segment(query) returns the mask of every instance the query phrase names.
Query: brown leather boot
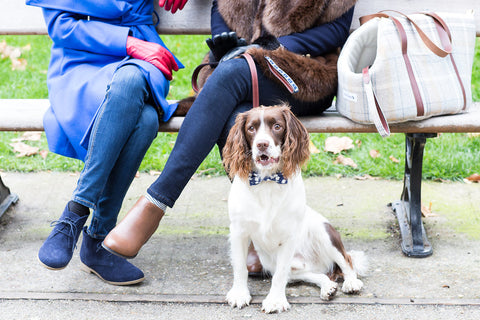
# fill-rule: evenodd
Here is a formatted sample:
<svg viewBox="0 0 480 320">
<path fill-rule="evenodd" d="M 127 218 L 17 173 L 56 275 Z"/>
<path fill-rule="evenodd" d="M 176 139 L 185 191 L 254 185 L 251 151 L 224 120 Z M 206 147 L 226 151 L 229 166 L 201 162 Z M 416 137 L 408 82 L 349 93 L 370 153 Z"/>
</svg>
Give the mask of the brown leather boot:
<svg viewBox="0 0 480 320">
<path fill-rule="evenodd" d="M 130 210 L 120 223 L 107 235 L 102 244 L 102 245 L 107 251 L 127 259 L 135 257 L 141 248 L 149 239 L 156 230 L 165 212 L 149 201 L 143 196 L 142 196 Z"/>
<path fill-rule="evenodd" d="M 248 275 L 252 277 L 263 277 L 263 268 L 260 261 L 257 253 L 252 242 L 250 245 L 248 249 L 247 261 L 247 265 Z"/>
</svg>

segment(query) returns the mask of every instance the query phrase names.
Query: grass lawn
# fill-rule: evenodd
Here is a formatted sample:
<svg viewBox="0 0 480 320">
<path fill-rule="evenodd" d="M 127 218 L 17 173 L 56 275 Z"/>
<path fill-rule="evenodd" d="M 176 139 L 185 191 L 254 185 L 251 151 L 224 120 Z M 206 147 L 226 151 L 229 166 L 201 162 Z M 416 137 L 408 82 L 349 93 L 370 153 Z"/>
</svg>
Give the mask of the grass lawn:
<svg viewBox="0 0 480 320">
<path fill-rule="evenodd" d="M 338 156 L 324 151 L 325 140 L 334 134 L 311 134 L 311 139 L 318 152 L 313 154 L 303 173 L 309 176 L 335 175 L 346 176 L 362 176 L 366 174 L 389 179 L 399 179 L 403 178 L 404 158 L 404 134 L 394 134 L 388 138 L 382 138 L 377 134 L 335 134 L 335 136 L 347 136 L 351 138 L 355 147 L 347 151 L 341 151 L 342 155 L 352 159 L 357 168 L 334 163 Z M 25 71 L 13 70 L 9 59 L 0 59 L 0 98 L 46 98 L 48 93 L 45 81 L 49 58 L 51 40 L 45 36 L 0 36 L 0 46 L 4 40 L 8 46 L 22 48 L 22 57 L 27 63 Z M 437 138 L 429 140 L 425 147 L 424 178 L 431 179 L 460 180 L 474 173 L 480 173 L 480 137 L 463 134 L 442 134 Z M 13 139 L 18 138 L 24 133 L 14 133 L 0 132 L 0 169 L 7 171 L 40 171 L 44 170 L 61 171 L 80 171 L 84 163 L 77 160 L 70 159 L 50 153 L 44 158 L 39 154 L 28 157 L 16 157 L 11 144 Z M 169 99 L 179 99 L 192 94 L 190 83 L 190 73 L 208 50 L 204 42 L 206 36 L 162 36 L 164 40 L 172 51 L 180 58 L 186 68 L 176 73 L 172 82 Z M 159 133 L 149 150 L 140 168 L 141 172 L 161 171 L 170 153 L 176 138 L 176 134 Z M 198 173 L 205 175 L 219 175 L 224 174 L 217 148 L 215 148 L 200 167 Z M 472 82 L 473 99 L 480 102 L 480 43 L 477 41 Z M 49 150 L 43 133 L 40 141 L 25 141 L 28 145 L 37 147 L 41 150 Z M 379 156 L 372 157 L 373 152 Z"/>
</svg>

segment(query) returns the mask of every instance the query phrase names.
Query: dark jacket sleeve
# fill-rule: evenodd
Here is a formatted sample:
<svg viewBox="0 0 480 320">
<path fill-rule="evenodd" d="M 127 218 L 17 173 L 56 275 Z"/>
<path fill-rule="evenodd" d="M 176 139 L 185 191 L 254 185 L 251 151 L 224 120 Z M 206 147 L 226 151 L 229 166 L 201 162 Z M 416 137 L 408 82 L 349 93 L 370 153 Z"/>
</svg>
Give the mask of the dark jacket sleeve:
<svg viewBox="0 0 480 320">
<path fill-rule="evenodd" d="M 335 50 L 339 47 L 342 47 L 348 36 L 353 16 L 354 7 L 332 22 L 308 29 L 300 33 L 295 33 L 281 37 L 277 40 L 290 51 L 300 54 L 309 54 L 313 56 L 319 56 Z"/>
<path fill-rule="evenodd" d="M 211 32 L 212 36 L 219 34 L 223 32 L 231 32 L 230 28 L 229 28 L 218 10 L 218 7 L 217 0 L 213 0 L 211 11 Z"/>
</svg>

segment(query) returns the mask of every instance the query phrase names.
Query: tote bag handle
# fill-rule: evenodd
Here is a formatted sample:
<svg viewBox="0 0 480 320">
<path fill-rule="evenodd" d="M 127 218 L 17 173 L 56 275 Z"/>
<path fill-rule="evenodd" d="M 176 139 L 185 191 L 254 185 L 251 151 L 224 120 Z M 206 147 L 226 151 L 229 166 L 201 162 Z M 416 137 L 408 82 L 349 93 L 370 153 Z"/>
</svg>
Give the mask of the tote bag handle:
<svg viewBox="0 0 480 320">
<path fill-rule="evenodd" d="M 435 13 L 421 13 L 433 18 L 443 49 L 434 44 L 430 39 L 412 19 L 406 15 L 400 12 L 392 10 L 387 10 L 395 12 L 404 17 L 414 26 L 423 42 L 428 47 L 431 52 L 440 57 L 450 56 L 451 62 L 457 76 L 463 96 L 464 104 L 462 110 L 466 109 L 467 102 L 465 89 L 452 53 L 452 38 L 451 33 L 448 27 L 441 17 Z M 407 38 L 405 30 L 398 19 L 381 11 L 378 13 L 361 17 L 359 22 L 362 24 L 371 19 L 377 17 L 384 18 L 388 18 L 392 20 L 400 36 L 402 52 L 415 101 L 417 108 L 417 116 L 423 116 L 425 113 L 424 106 L 419 87 L 415 77 L 411 63 L 407 53 Z M 381 136 L 385 137 L 390 135 L 390 130 L 388 124 L 375 96 L 372 86 L 368 67 L 363 69 L 363 75 L 364 89 L 367 99 L 369 114 Z"/>
</svg>

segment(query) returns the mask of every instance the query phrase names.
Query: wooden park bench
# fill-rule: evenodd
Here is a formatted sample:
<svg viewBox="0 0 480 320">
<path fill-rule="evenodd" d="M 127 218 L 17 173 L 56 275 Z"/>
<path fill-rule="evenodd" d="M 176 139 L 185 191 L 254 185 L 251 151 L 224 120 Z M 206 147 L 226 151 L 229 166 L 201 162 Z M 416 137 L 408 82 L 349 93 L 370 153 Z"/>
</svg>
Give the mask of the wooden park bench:
<svg viewBox="0 0 480 320">
<path fill-rule="evenodd" d="M 421 218 L 421 186 L 423 153 L 425 144 L 428 138 L 436 137 L 438 133 L 457 133 L 480 132 L 480 101 L 471 106 L 470 113 L 430 118 L 422 121 L 397 124 L 391 124 L 391 133 L 404 133 L 406 137 L 404 184 L 400 199 L 391 203 L 399 222 L 402 239 L 402 251 L 409 257 L 427 257 L 433 252 L 426 235 Z M 399 10 L 405 13 L 411 13 L 419 11 L 452 12 L 465 12 L 469 9 L 477 9 L 476 22 L 476 35 L 480 38 L 480 0 L 458 0 L 453 3 L 449 0 L 419 0 L 415 1 L 403 0 L 392 1 L 386 0 L 359 0 L 356 6 L 352 29 L 359 28 L 358 17 L 387 9 Z M 49 104 L 48 99 L 0 99 L 0 131 L 43 131 L 42 117 Z M 161 20 L 157 28 L 160 34 L 210 34 L 210 0 L 189 0 L 185 8 L 174 15 L 161 9 L 156 9 Z M 0 34 L 19 35 L 46 34 L 45 24 L 40 9 L 26 6 L 23 0 L 4 1 L 0 16 Z M 319 116 L 302 117 L 301 120 L 311 133 L 369 133 L 378 134 L 374 126 L 357 124 L 332 111 Z M 19 198 L 2 183 L 0 177 L 0 216 Z M 159 130 L 165 132 L 177 132 L 183 122 L 183 117 L 175 117 L 161 125 Z"/>
</svg>

